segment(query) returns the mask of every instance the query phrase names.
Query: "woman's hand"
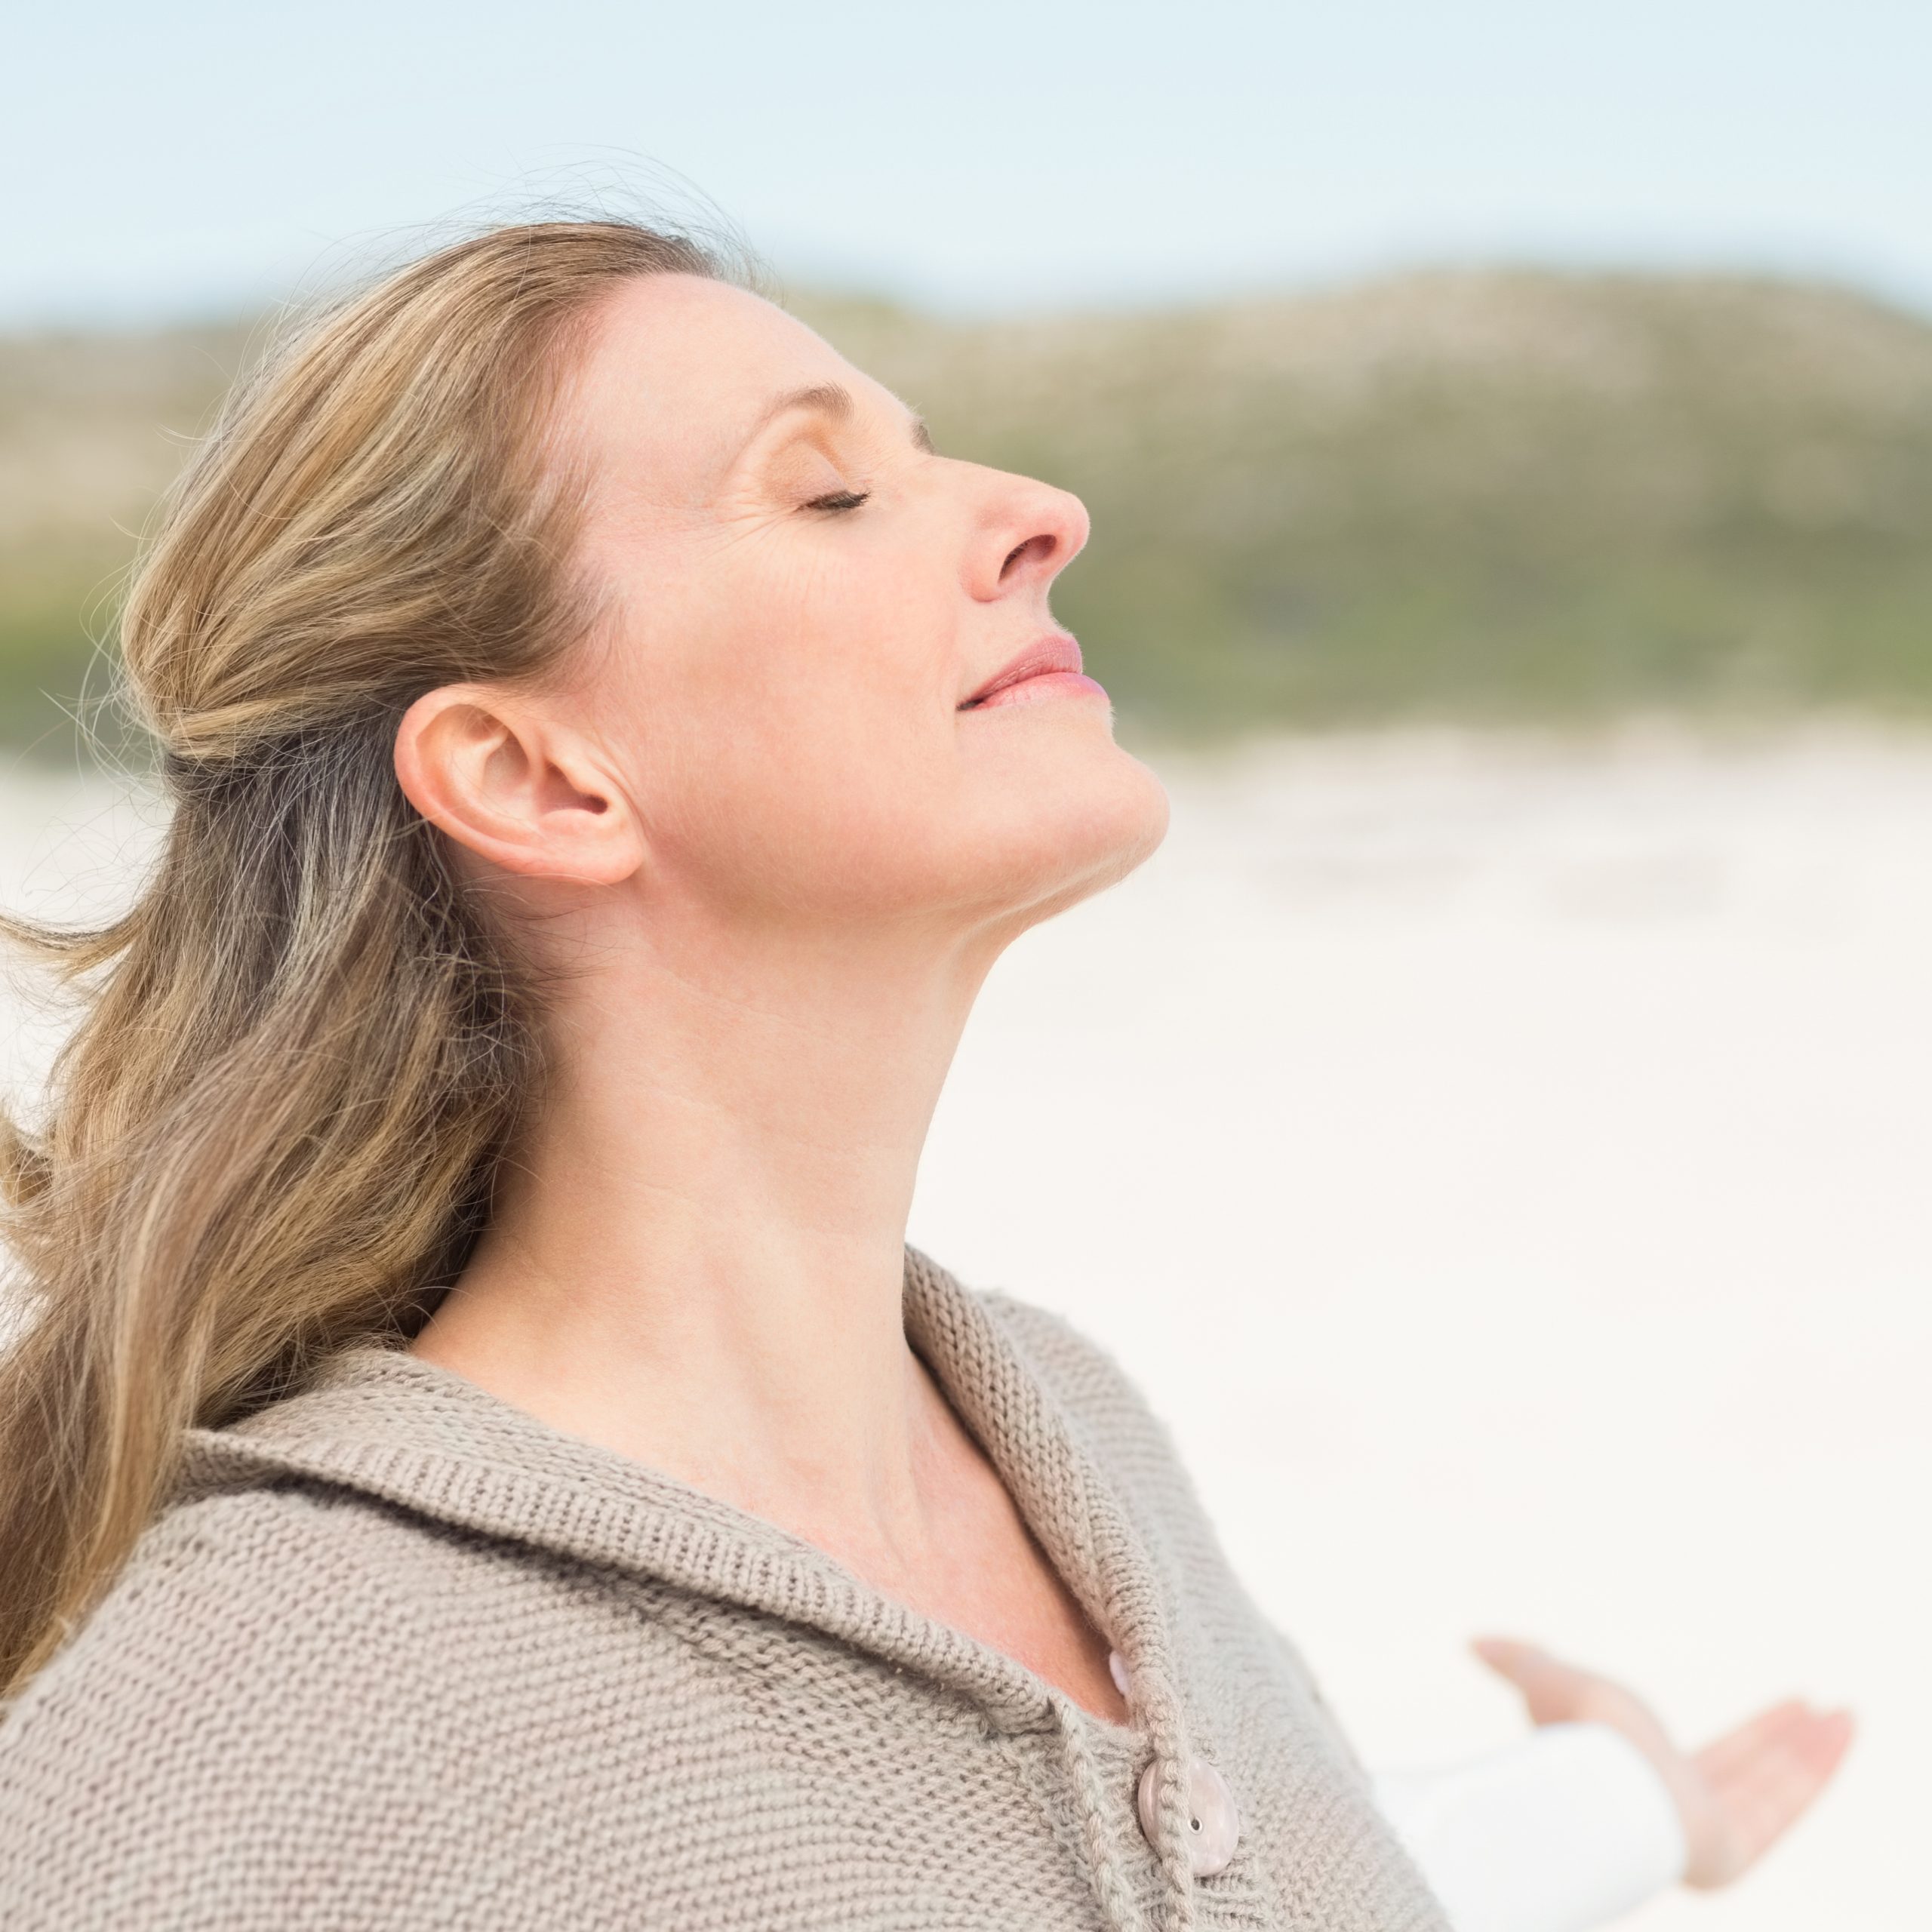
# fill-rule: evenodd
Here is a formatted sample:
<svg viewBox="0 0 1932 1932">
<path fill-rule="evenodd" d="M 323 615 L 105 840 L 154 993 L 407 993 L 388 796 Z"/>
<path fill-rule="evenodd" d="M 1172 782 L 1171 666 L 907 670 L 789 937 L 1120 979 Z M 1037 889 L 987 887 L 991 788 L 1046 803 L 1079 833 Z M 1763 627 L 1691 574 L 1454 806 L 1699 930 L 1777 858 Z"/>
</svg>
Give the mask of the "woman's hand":
<svg viewBox="0 0 1932 1932">
<path fill-rule="evenodd" d="M 1610 1725 L 1633 1742 L 1656 1768 L 1678 1806 L 1688 1848 L 1684 1883 L 1703 1888 L 1723 1885 L 1739 1876 L 1808 1807 L 1835 1771 L 1851 1740 L 1854 1721 L 1845 1712 L 1820 1713 L 1795 1699 L 1773 1706 L 1692 1755 L 1674 1745 L 1656 1717 L 1632 1692 L 1609 1679 L 1561 1661 L 1531 1644 L 1494 1638 L 1477 1640 L 1472 1647 L 1481 1660 L 1518 1687 L 1534 1723 L 1597 1722 Z"/>
</svg>

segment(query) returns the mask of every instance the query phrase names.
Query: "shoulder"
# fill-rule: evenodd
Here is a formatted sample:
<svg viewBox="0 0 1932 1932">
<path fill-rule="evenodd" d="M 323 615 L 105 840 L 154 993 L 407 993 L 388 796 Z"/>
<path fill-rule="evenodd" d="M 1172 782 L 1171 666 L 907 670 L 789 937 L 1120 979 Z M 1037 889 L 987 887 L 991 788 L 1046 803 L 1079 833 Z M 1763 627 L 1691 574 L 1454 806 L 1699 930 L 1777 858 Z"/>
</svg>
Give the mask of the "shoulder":
<svg viewBox="0 0 1932 1932">
<path fill-rule="evenodd" d="M 298 1873 L 272 1869 L 298 1817 L 328 1835 L 369 1782 L 356 1772 L 373 1757 L 408 1758 L 423 1716 L 388 1661 L 400 1653 L 434 1654 L 425 1615 L 459 1567 L 433 1534 L 363 1497 L 297 1483 L 226 1491 L 176 1503 L 150 1524 L 107 1594 L 63 1647 L 0 1713 L 0 1894 L 19 1932 L 233 1923 L 198 1892 L 217 1871 L 247 1923 L 272 1922 Z"/>
<path fill-rule="evenodd" d="M 366 1595 L 379 1575 L 366 1558 L 384 1540 L 380 1525 L 350 1497 L 306 1485 L 279 1483 L 220 1491 L 171 1503 L 143 1531 L 110 1589 L 67 1642 L 7 1709 L 0 1727 L 0 1748 L 17 1752 L 25 1735 L 58 1721 L 71 1705 L 99 1711 L 98 1691 L 124 1678 L 144 1690 L 162 1690 L 146 1663 L 155 1653 L 183 1672 L 204 1657 L 220 1662 L 223 1682 L 248 1665 L 257 1636 L 278 1647 L 325 1641 L 336 1604 Z M 244 1635 L 252 1641 L 245 1654 L 231 1647 Z"/>
<path fill-rule="evenodd" d="M 426 1588 L 472 1562 L 475 1540 L 346 1487 L 264 1470 L 229 1482 L 180 1490 L 144 1530 L 110 1588 L 66 1643 L 0 1716 L 0 1750 L 19 1749 L 18 1740 L 75 1707 L 99 1719 L 114 1708 L 103 1694 L 125 1687 L 149 1706 L 160 1696 L 189 1700 L 202 1716 L 268 1682 L 285 1692 L 298 1664 L 321 1671 L 421 1603 Z"/>
<path fill-rule="evenodd" d="M 417 1560 L 407 1533 L 389 1529 L 356 1498 L 318 1487 L 278 1484 L 199 1495 L 171 1505 L 144 1531 L 111 1587 L 62 1647 L 0 1714 L 0 1792 L 17 1799 L 19 1767 L 32 1754 L 69 1740 L 106 1745 L 123 1728 L 168 1731 L 176 1715 L 194 1720 L 181 1729 L 220 1748 L 211 1735 L 226 1706 L 242 1701 L 253 1684 L 288 1685 L 292 1663 L 328 1656 L 349 1622 L 366 1621 L 385 1595 L 385 1573 Z M 158 1740 L 165 1752 L 179 1749 L 177 1740 Z"/>
</svg>

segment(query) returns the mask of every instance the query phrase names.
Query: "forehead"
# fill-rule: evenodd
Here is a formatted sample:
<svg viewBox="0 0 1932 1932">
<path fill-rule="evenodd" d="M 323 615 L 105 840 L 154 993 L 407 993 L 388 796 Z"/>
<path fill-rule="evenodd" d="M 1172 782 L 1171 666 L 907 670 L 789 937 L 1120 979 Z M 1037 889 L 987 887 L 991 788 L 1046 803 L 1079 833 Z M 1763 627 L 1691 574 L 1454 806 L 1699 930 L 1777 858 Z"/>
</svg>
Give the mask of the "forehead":
<svg viewBox="0 0 1932 1932">
<path fill-rule="evenodd" d="M 820 337 L 776 306 L 737 288 L 694 276 L 667 275 L 635 278 L 611 291 L 594 310 L 567 410 L 592 448 L 611 453 L 614 441 L 665 460 L 729 459 L 753 431 L 777 397 L 803 386 L 841 383 L 861 398 L 878 389 Z"/>
</svg>

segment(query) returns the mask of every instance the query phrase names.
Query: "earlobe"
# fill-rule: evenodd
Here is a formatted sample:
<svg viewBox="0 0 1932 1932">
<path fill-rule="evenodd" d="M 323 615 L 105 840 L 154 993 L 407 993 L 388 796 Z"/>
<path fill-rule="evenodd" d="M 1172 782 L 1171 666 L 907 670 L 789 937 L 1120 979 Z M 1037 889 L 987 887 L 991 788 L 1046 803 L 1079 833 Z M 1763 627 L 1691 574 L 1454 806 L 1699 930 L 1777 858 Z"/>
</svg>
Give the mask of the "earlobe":
<svg viewBox="0 0 1932 1932">
<path fill-rule="evenodd" d="M 503 692 L 475 686 L 448 686 L 427 694 L 412 705 L 399 722 L 393 756 L 397 778 L 406 796 L 424 818 L 491 863 L 521 875 L 613 884 L 635 873 L 645 857 L 634 812 L 595 749 L 576 731 Z"/>
</svg>

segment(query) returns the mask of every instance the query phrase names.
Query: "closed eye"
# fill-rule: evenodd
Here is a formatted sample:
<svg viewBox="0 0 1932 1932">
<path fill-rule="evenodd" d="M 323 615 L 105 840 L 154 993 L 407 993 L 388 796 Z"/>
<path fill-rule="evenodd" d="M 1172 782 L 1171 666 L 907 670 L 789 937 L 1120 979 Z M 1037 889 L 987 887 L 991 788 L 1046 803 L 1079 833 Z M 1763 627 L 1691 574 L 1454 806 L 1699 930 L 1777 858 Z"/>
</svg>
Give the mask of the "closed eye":
<svg viewBox="0 0 1932 1932">
<path fill-rule="evenodd" d="M 804 507 L 810 509 L 835 512 L 854 510 L 868 500 L 870 492 L 855 492 L 845 488 L 807 501 Z"/>
</svg>

